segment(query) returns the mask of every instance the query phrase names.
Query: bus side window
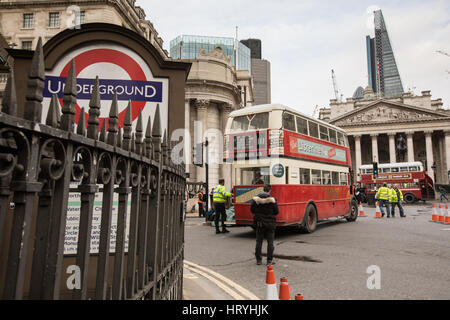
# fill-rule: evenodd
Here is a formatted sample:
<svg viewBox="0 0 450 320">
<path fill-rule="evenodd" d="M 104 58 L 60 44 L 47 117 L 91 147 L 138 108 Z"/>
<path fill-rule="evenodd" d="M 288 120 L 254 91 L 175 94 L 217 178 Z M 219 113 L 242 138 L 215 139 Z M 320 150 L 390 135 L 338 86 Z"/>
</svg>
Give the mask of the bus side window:
<svg viewBox="0 0 450 320">
<path fill-rule="evenodd" d="M 329 129 L 330 141 L 331 142 L 337 144 L 337 142 L 336 131 L 331 129 Z"/>
<path fill-rule="evenodd" d="M 295 133 L 296 129 L 295 119 L 294 115 L 285 112 L 284 111 L 282 120 L 283 128 L 284 129 L 292 131 L 294 131 Z"/>
<path fill-rule="evenodd" d="M 348 174 L 346 173 L 340 173 L 340 184 L 343 185 L 348 185 Z"/>
<path fill-rule="evenodd" d="M 322 171 L 322 184 L 325 185 L 331 185 L 331 173 L 328 171 Z"/>
<path fill-rule="evenodd" d="M 310 169 L 306 169 L 300 168 L 300 184 L 307 185 L 311 184 L 311 171 Z"/>
<path fill-rule="evenodd" d="M 395 168 L 391 168 L 391 171 L 394 173 L 398 173 L 399 172 L 399 168 L 397 167 L 393 167 Z"/>
<path fill-rule="evenodd" d="M 297 132 L 301 134 L 308 135 L 308 124 L 307 120 L 299 117 L 296 117 L 297 125 Z"/>
<path fill-rule="evenodd" d="M 311 170 L 311 176 L 312 184 L 315 185 L 320 185 L 321 183 L 321 170 Z"/>
<path fill-rule="evenodd" d="M 315 138 L 319 138 L 318 124 L 313 122 L 309 121 L 309 134 L 310 136 Z"/>
<path fill-rule="evenodd" d="M 328 130 L 328 128 L 324 126 L 319 126 L 320 128 L 320 139 L 327 141 L 330 141 Z"/>
<path fill-rule="evenodd" d="M 339 132 L 337 132 L 338 144 L 342 146 L 345 146 L 345 139 L 343 133 Z"/>
<path fill-rule="evenodd" d="M 337 172 L 332 172 L 332 185 L 339 185 L 339 173 Z"/>
</svg>

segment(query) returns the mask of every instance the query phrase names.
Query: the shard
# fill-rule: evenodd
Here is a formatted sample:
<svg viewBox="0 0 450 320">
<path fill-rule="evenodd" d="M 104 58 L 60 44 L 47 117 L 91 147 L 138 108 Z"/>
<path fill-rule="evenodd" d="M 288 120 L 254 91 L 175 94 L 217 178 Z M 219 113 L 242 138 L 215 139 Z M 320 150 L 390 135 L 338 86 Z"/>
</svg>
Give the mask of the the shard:
<svg viewBox="0 0 450 320">
<path fill-rule="evenodd" d="M 374 12 L 375 32 L 375 38 L 366 37 L 367 47 L 368 66 L 369 78 L 369 85 L 379 97 L 390 97 L 399 96 L 404 93 L 403 87 L 390 41 L 383 15 L 381 10 L 379 10 Z"/>
</svg>

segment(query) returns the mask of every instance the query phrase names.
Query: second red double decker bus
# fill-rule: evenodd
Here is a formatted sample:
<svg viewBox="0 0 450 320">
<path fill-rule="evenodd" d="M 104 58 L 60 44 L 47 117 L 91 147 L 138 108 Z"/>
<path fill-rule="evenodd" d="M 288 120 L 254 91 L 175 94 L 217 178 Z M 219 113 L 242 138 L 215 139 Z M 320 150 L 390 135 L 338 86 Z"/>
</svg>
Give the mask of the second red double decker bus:
<svg viewBox="0 0 450 320">
<path fill-rule="evenodd" d="M 272 184 L 272 195 L 277 199 L 280 212 L 277 218 L 277 226 L 297 225 L 309 232 L 314 232 L 318 221 L 336 217 L 344 217 L 349 221 L 356 221 L 358 213 L 358 204 L 353 194 L 353 187 L 350 150 L 345 132 L 341 129 L 322 121 L 311 118 L 283 105 L 274 104 L 249 107 L 231 113 L 225 133 L 225 161 L 232 164 L 232 175 L 236 224 L 252 225 L 253 217 L 250 211 L 250 200 L 262 191 L 264 184 Z"/>
</svg>

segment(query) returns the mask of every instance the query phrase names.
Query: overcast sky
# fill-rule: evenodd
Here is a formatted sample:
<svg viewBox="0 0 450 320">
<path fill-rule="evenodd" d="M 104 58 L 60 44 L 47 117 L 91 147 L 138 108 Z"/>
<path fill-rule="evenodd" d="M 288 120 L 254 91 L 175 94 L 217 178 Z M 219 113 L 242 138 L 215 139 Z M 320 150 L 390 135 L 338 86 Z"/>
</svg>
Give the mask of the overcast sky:
<svg viewBox="0 0 450 320">
<path fill-rule="evenodd" d="M 331 70 L 335 70 L 338 86 L 344 97 L 351 97 L 358 86 L 367 87 L 368 81 L 365 36 L 374 34 L 372 8 L 382 9 L 405 91 L 410 89 L 419 95 L 425 90 L 431 90 L 432 99 L 442 98 L 446 109 L 450 107 L 450 73 L 450 57 L 435 52 L 439 50 L 450 53 L 450 0 L 416 1 L 411 0 L 369 1 L 359 0 L 337 1 L 297 0 L 234 0 L 223 1 L 209 0 L 158 1 L 150 0 L 138 0 L 137 4 L 144 8 L 147 15 L 164 41 L 164 48 L 169 51 L 170 41 L 180 34 L 234 37 L 238 26 L 238 39 L 261 38 L 263 49 L 263 58 L 271 62 L 272 103 L 281 103 L 311 115 L 316 106 L 327 107 L 334 94 Z"/>
</svg>

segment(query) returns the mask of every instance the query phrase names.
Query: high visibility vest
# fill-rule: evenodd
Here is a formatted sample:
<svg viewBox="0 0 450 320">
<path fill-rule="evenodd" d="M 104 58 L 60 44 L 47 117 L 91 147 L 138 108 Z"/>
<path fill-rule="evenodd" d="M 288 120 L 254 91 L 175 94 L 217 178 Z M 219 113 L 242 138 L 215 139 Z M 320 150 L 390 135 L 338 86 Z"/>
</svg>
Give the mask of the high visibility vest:
<svg viewBox="0 0 450 320">
<path fill-rule="evenodd" d="M 403 201 L 403 195 L 400 189 L 398 189 L 398 195 L 397 192 L 395 189 L 392 189 L 391 194 L 389 201 L 392 203 L 397 203 Z M 400 196 L 400 200 L 399 198 L 398 196 Z"/>
<path fill-rule="evenodd" d="M 388 200 L 390 199 L 390 195 L 391 193 L 389 188 L 385 187 L 381 187 L 378 191 L 377 195 L 377 199 L 382 200 Z"/>
<path fill-rule="evenodd" d="M 227 197 L 231 197 L 231 193 L 226 192 L 226 190 L 225 186 L 218 185 L 214 190 L 213 197 L 213 202 L 218 203 L 224 203 L 227 201 Z"/>
</svg>

